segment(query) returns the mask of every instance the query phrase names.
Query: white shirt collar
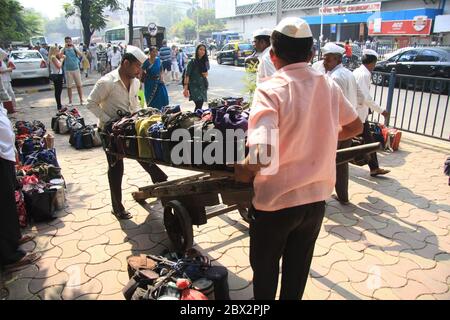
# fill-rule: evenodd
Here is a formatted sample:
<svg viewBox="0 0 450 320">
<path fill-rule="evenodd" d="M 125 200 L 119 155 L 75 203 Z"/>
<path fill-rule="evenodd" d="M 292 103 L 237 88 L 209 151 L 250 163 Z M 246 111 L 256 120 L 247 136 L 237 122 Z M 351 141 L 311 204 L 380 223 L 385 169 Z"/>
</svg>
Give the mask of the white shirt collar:
<svg viewBox="0 0 450 320">
<path fill-rule="evenodd" d="M 338 65 L 334 68 L 334 69 L 329 72 L 330 76 L 332 74 L 341 68 L 343 68 L 343 64 L 342 63 Z"/>
</svg>

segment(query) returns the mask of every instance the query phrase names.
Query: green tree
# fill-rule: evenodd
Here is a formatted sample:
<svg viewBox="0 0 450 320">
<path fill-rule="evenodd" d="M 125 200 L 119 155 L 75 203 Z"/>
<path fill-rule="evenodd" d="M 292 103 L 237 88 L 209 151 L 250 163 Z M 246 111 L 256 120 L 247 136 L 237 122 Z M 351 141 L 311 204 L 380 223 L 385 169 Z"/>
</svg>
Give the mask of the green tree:
<svg viewBox="0 0 450 320">
<path fill-rule="evenodd" d="M 0 45 L 5 46 L 12 41 L 20 41 L 27 42 L 31 36 L 41 34 L 43 29 L 43 18 L 39 14 L 32 10 L 25 10 L 19 2 L 15 0 L 0 0 Z"/>
<path fill-rule="evenodd" d="M 72 0 L 72 3 L 68 3 L 64 4 L 64 9 L 67 17 L 69 17 L 77 14 L 77 9 L 80 13 L 80 18 L 82 23 L 83 29 L 83 33 L 84 43 L 89 47 L 91 38 L 95 31 L 98 31 L 106 27 L 107 21 L 103 13 L 106 8 L 108 8 L 112 11 L 117 11 L 120 7 L 118 0 Z"/>
<path fill-rule="evenodd" d="M 184 38 L 186 40 L 191 40 L 195 39 L 196 35 L 196 22 L 191 19 L 187 17 L 175 25 L 174 25 L 171 30 L 172 34 L 180 38 Z"/>
</svg>

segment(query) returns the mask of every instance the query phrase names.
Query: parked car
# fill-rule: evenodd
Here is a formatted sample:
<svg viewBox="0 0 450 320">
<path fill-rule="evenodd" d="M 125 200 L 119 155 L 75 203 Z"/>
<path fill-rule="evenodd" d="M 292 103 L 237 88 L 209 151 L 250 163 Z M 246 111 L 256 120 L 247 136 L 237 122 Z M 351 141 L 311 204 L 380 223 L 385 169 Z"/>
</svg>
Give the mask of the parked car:
<svg viewBox="0 0 450 320">
<path fill-rule="evenodd" d="M 216 54 L 217 63 L 219 64 L 228 63 L 232 63 L 236 66 L 240 65 L 244 65 L 246 57 L 252 55 L 254 51 L 254 48 L 252 44 L 244 43 L 239 43 L 228 43 L 219 51 Z"/>
<path fill-rule="evenodd" d="M 182 49 L 183 51 L 187 56 L 190 59 L 194 58 L 195 54 L 196 47 L 191 45 L 181 45 L 180 44 L 179 49 Z"/>
<path fill-rule="evenodd" d="M 48 83 L 49 79 L 49 69 L 47 64 L 45 60 L 38 50 L 15 50 L 10 53 L 10 57 L 11 61 L 15 64 L 16 68 L 11 75 L 11 80 L 28 79 L 41 78 Z"/>
<path fill-rule="evenodd" d="M 436 47 L 424 47 L 420 48 L 409 48 L 398 53 L 383 61 L 378 62 L 374 70 L 372 78 L 373 84 L 382 85 L 386 83 L 389 77 L 375 72 L 390 73 L 394 67 L 397 74 L 422 77 L 441 78 L 450 79 L 450 48 Z M 431 87 L 423 84 L 422 79 L 416 77 L 416 81 L 408 81 L 408 83 L 421 87 L 423 86 L 427 89 L 437 90 L 440 92 L 444 92 L 448 90 L 450 81 L 428 81 Z"/>
</svg>

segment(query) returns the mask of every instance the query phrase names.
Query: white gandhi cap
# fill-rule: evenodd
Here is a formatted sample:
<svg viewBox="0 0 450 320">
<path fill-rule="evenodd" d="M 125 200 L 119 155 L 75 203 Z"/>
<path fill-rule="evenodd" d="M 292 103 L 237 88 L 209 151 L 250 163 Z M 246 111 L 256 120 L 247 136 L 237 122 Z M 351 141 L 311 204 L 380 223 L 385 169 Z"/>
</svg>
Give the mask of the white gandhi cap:
<svg viewBox="0 0 450 320">
<path fill-rule="evenodd" d="M 344 48 L 339 46 L 334 43 L 328 42 L 330 43 L 325 44 L 325 45 L 322 49 L 323 54 L 338 54 L 342 55 L 345 53 L 345 49 Z"/>
<path fill-rule="evenodd" d="M 253 38 L 255 38 L 259 36 L 268 36 L 270 37 L 272 33 L 272 30 L 265 28 L 260 29 L 256 30 L 253 34 Z"/>
<path fill-rule="evenodd" d="M 367 55 L 376 56 L 374 57 L 378 58 L 378 56 L 377 52 L 371 49 L 367 49 L 363 50 L 363 55 Z"/>
<path fill-rule="evenodd" d="M 147 56 L 145 54 L 140 48 L 130 45 L 128 45 L 126 51 L 126 53 L 132 54 L 132 55 L 142 63 L 143 63 L 147 60 Z"/>
<path fill-rule="evenodd" d="M 276 26 L 275 30 L 289 37 L 294 38 L 312 38 L 312 33 L 309 24 L 304 20 L 300 18 L 293 17 L 289 17 L 284 19 Z"/>
</svg>

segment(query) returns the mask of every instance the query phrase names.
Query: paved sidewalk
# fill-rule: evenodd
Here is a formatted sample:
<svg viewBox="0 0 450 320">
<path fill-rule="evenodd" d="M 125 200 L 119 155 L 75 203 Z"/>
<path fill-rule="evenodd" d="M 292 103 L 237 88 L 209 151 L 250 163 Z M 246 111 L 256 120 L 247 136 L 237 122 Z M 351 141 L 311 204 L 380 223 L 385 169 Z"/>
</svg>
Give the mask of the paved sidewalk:
<svg viewBox="0 0 450 320">
<path fill-rule="evenodd" d="M 443 175 L 443 164 L 450 151 L 450 143 L 404 134 L 400 151 L 393 153 L 379 153 L 380 165 L 393 170 L 387 177 L 370 178 L 368 168 L 351 166 L 350 194 L 351 205 L 343 206 L 331 199 L 327 201 L 326 215 L 315 251 L 304 299 L 450 299 L 450 188 L 447 184 L 448 178 Z M 123 188 L 125 206 L 135 215 L 132 220 L 119 222 L 111 215 L 105 156 L 101 149 L 77 151 L 68 145 L 68 136 L 57 135 L 55 143 L 63 174 L 67 182 L 66 208 L 58 213 L 58 218 L 51 222 L 33 225 L 30 229 L 38 234 L 37 238 L 24 246 L 27 250 L 43 253 L 43 258 L 35 264 L 19 272 L 3 275 L 8 299 L 124 299 L 120 291 L 128 281 L 126 259 L 130 254 L 157 253 L 170 246 L 163 224 L 161 203 L 153 199 L 143 207 L 132 199 L 131 192 L 151 183 L 149 177 L 135 161 L 125 160 L 125 172 Z M 229 282 L 232 299 L 249 299 L 253 297 L 251 284 L 252 274 L 248 259 L 249 251 L 248 226 L 236 212 L 211 219 L 207 224 L 194 229 L 196 247 L 211 258 L 215 264 L 226 266 L 229 271 Z M 50 118 L 54 111 L 49 95 L 37 94 L 32 97 L 23 97 L 19 102 L 19 113 L 15 118 L 24 120 L 39 119 L 50 128 Z M 176 179 L 193 173 L 169 167 L 163 167 L 171 179 Z M 94 123 L 94 117 L 84 108 L 80 109 L 87 123 Z"/>
</svg>

